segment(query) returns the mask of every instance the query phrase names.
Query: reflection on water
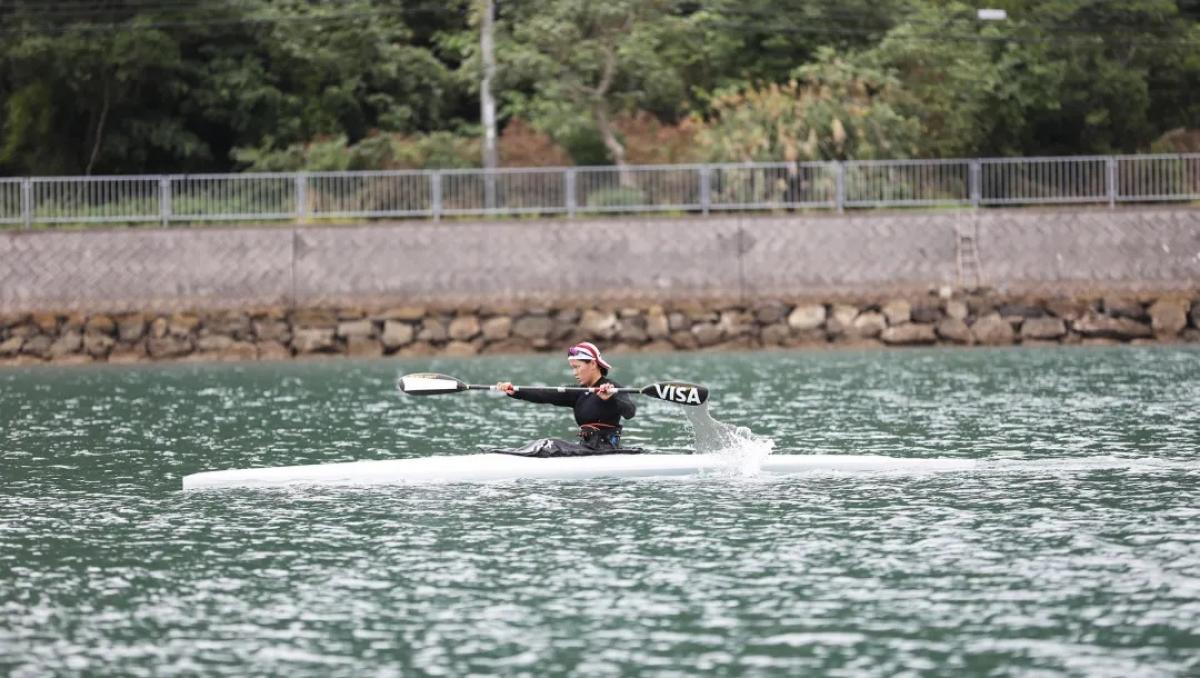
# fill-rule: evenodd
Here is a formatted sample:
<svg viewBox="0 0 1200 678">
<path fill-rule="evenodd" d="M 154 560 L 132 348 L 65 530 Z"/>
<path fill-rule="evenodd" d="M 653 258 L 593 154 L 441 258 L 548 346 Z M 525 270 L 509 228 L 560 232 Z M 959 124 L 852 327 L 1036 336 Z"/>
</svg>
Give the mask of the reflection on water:
<svg viewBox="0 0 1200 678">
<path fill-rule="evenodd" d="M 475 393 L 426 398 L 398 397 L 391 384 L 399 372 L 434 370 L 472 381 L 568 382 L 559 360 L 543 359 L 13 370 L 0 373 L 0 673 L 23 676 L 71 673 L 265 675 L 466 675 L 908 674 L 1187 675 L 1200 672 L 1200 462 L 1200 360 L 1194 349 L 1148 348 L 622 357 L 613 376 L 630 385 L 676 378 L 712 388 L 711 414 L 729 427 L 689 420 L 678 406 L 643 399 L 625 439 L 656 450 L 679 453 L 697 446 L 692 427 L 775 447 L 775 454 L 877 454 L 978 459 L 981 468 L 964 472 L 710 477 L 679 481 L 510 482 L 497 484 L 180 493 L 179 477 L 199 470 L 460 453 L 570 431 L 569 411 Z"/>
</svg>

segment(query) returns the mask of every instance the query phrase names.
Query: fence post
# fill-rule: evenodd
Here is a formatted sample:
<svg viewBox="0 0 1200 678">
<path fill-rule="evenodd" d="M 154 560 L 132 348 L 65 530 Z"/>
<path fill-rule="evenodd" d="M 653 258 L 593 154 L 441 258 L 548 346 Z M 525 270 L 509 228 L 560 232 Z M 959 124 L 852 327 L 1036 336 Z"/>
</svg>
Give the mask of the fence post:
<svg viewBox="0 0 1200 678">
<path fill-rule="evenodd" d="M 28 178 L 24 178 L 21 183 L 21 198 L 22 220 L 24 229 L 29 229 L 32 227 L 33 215 L 33 207 L 32 200 L 33 196 L 32 187 L 32 179 Z"/>
<path fill-rule="evenodd" d="M 564 189 L 565 207 L 567 211 L 568 217 L 572 218 L 576 216 L 577 207 L 576 180 L 576 172 L 574 168 L 567 168 L 564 173 Z"/>
<path fill-rule="evenodd" d="M 711 168 L 706 165 L 699 168 L 699 192 L 702 214 L 707 216 L 710 212 L 711 202 Z"/>
<path fill-rule="evenodd" d="M 971 206 L 977 208 L 981 205 L 982 191 L 981 183 L 982 167 L 980 160 L 971 160 L 969 167 L 969 191 Z"/>
<path fill-rule="evenodd" d="M 1110 209 L 1115 209 L 1117 197 L 1117 161 L 1115 157 L 1110 156 L 1106 158 L 1106 179 L 1107 195 Z"/>
<path fill-rule="evenodd" d="M 164 176 L 160 176 L 159 181 L 159 213 L 161 226 L 166 227 L 169 225 L 173 211 L 172 206 L 171 182 L 169 177 Z"/>
<path fill-rule="evenodd" d="M 303 223 L 308 214 L 307 197 L 307 176 L 305 172 L 300 172 L 294 177 L 295 211 L 297 222 Z"/>
<path fill-rule="evenodd" d="M 432 218 L 436 221 L 440 220 L 442 213 L 442 173 L 439 171 L 433 171 L 430 177 L 431 203 L 431 212 Z"/>
<path fill-rule="evenodd" d="M 840 214 L 844 213 L 846 189 L 845 184 L 845 164 L 841 161 L 835 161 L 835 174 L 836 178 L 835 199 L 835 204 L 836 212 Z"/>
</svg>

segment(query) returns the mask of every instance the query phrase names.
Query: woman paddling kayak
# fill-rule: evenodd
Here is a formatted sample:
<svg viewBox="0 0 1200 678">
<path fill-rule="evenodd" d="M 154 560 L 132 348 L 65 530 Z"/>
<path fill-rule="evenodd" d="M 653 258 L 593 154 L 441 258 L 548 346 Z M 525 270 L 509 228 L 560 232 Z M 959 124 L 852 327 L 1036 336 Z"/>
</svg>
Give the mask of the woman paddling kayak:
<svg viewBox="0 0 1200 678">
<path fill-rule="evenodd" d="M 526 456 L 543 457 L 583 456 L 620 453 L 640 453 L 640 448 L 620 448 L 621 418 L 630 419 L 636 414 L 636 405 L 627 394 L 615 392 L 621 385 L 607 378 L 611 365 L 604 360 L 596 346 L 589 342 L 581 342 L 568 349 L 567 358 L 576 380 L 581 385 L 595 390 L 572 392 L 557 392 L 550 390 L 517 390 L 511 382 L 499 382 L 495 388 L 515 399 L 573 408 L 575 419 L 580 428 L 578 443 L 559 439 L 541 439 L 514 450 L 493 449 L 488 451 Z"/>
</svg>

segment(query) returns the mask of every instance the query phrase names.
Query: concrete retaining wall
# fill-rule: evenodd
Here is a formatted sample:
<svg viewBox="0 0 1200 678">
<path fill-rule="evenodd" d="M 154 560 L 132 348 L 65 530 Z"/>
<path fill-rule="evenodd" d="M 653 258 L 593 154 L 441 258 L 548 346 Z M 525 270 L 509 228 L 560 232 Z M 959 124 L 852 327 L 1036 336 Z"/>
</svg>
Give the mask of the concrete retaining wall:
<svg viewBox="0 0 1200 678">
<path fill-rule="evenodd" d="M 269 307 L 303 308 L 408 304 L 536 305 L 819 298 L 893 294 L 948 286 L 968 288 L 984 284 L 1006 291 L 1159 291 L 1200 289 L 1200 209 L 1121 209 L 1005 210 L 877 213 L 842 215 L 736 216 L 382 224 L 349 226 L 269 227 L 63 231 L 11 231 L 0 233 L 0 313 L 213 311 Z"/>
</svg>

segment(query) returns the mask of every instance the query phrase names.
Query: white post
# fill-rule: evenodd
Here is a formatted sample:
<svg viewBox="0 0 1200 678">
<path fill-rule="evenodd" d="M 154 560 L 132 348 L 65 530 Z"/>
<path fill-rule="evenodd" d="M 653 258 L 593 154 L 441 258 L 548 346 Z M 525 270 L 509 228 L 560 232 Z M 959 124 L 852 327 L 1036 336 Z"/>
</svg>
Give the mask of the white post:
<svg viewBox="0 0 1200 678">
<path fill-rule="evenodd" d="M 161 176 L 159 180 L 160 220 L 162 227 L 168 226 L 171 220 L 172 212 L 172 204 L 171 181 L 169 177 Z"/>
<path fill-rule="evenodd" d="M 28 229 L 32 228 L 33 214 L 33 201 L 32 180 L 29 178 L 24 178 L 21 183 L 21 204 L 23 228 Z"/>
<path fill-rule="evenodd" d="M 297 221 L 303 223 L 308 213 L 307 198 L 307 175 L 303 172 L 299 172 L 294 179 L 295 185 L 294 191 L 296 208 L 295 211 Z"/>
<path fill-rule="evenodd" d="M 493 37 L 494 23 L 494 0 L 483 0 L 480 37 L 480 47 L 483 69 L 480 91 L 481 119 L 484 129 L 482 160 L 485 183 L 485 207 L 489 210 L 496 208 L 496 182 L 497 152 L 496 107 L 491 90 L 496 68 Z"/>
</svg>

